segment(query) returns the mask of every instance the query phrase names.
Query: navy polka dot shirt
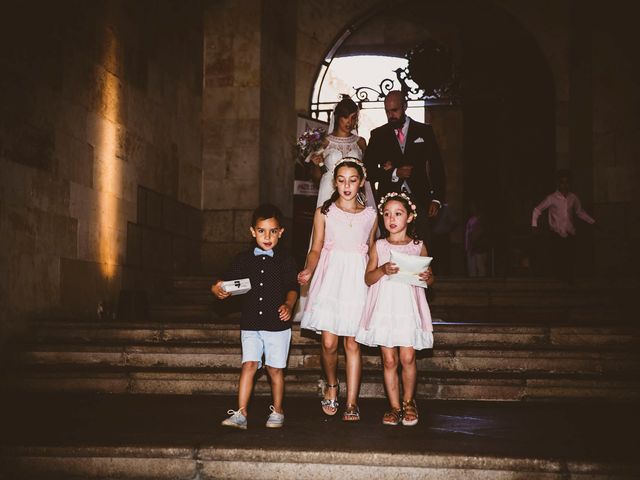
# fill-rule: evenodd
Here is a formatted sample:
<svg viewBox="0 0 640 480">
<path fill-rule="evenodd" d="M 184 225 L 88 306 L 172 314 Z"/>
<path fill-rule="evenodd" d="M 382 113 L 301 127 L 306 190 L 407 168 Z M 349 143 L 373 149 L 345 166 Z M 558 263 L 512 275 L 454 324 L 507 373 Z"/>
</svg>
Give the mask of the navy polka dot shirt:
<svg viewBox="0 0 640 480">
<path fill-rule="evenodd" d="M 281 331 L 291 328 L 291 320 L 284 322 L 280 320 L 278 310 L 279 306 L 285 303 L 288 291 L 296 291 L 299 295 L 299 286 L 297 280 L 297 270 L 295 261 L 288 251 L 282 248 L 275 248 L 273 257 L 265 255 L 254 256 L 253 248 L 249 251 L 240 253 L 235 258 L 232 264 L 223 277 L 224 280 L 233 280 L 245 278 L 249 278 L 251 283 L 251 290 L 243 295 L 243 304 L 240 325 L 241 330 L 256 330 Z"/>
</svg>

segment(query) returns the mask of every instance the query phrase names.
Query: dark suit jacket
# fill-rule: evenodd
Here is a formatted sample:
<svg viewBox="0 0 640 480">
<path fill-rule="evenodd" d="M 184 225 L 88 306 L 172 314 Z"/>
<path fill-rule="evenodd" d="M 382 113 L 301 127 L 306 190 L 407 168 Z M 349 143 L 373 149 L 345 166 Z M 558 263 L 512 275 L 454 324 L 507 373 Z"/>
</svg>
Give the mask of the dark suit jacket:
<svg viewBox="0 0 640 480">
<path fill-rule="evenodd" d="M 418 207 L 424 208 L 434 199 L 444 203 L 446 188 L 446 178 L 442 161 L 432 128 L 428 125 L 410 119 L 407 134 L 404 155 L 397 140 L 394 130 L 388 123 L 371 131 L 369 144 L 365 152 L 364 160 L 367 170 L 368 177 L 372 184 L 379 183 L 376 193 L 377 201 L 384 195 L 392 191 L 400 191 L 403 180 L 394 183 L 391 179 L 393 169 L 406 165 L 413 165 L 412 176 L 406 180 L 411 192 L 411 197 Z M 384 170 L 381 165 L 390 160 L 394 167 L 389 170 Z M 419 138 L 423 140 L 416 142 Z"/>
</svg>

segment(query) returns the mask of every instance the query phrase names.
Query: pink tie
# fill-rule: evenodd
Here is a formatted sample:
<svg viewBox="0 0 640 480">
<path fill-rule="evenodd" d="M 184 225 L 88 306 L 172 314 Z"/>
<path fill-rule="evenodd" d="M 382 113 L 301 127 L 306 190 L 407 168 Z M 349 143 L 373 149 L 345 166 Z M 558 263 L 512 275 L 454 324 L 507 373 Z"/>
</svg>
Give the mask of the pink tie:
<svg viewBox="0 0 640 480">
<path fill-rule="evenodd" d="M 402 129 L 397 129 L 396 131 L 396 135 L 399 143 L 402 147 L 403 143 L 404 145 L 405 135 Z"/>
</svg>

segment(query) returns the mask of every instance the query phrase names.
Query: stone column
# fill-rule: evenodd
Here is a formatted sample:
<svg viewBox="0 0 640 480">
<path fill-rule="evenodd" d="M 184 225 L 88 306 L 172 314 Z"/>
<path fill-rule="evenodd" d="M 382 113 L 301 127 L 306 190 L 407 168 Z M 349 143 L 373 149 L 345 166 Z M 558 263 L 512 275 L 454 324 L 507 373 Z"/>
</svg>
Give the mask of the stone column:
<svg viewBox="0 0 640 480">
<path fill-rule="evenodd" d="M 571 5 L 572 13 L 572 23 L 570 27 L 570 53 L 569 76 L 570 88 L 569 111 L 569 160 L 570 168 L 573 174 L 573 187 L 585 203 L 591 204 L 593 199 L 593 135 L 592 131 L 593 113 L 592 56 L 592 43 L 590 2 L 573 1 Z"/>
<path fill-rule="evenodd" d="M 256 0 L 209 2 L 205 7 L 205 54 L 203 132 L 203 184 L 204 238 L 202 258 L 204 272 L 217 272 L 224 268 L 234 254 L 246 247 L 250 239 L 251 212 L 261 202 L 268 201 L 277 204 L 290 218 L 292 210 L 293 165 L 291 148 L 295 134 L 294 96 L 295 92 L 295 1 L 279 2 L 276 9 L 272 2 Z"/>
<path fill-rule="evenodd" d="M 450 244 L 447 259 L 448 264 L 443 270 L 446 274 L 457 275 L 464 275 L 465 271 L 464 260 L 464 219 L 465 210 L 464 201 L 465 197 L 464 182 L 463 142 L 464 134 L 463 108 L 459 106 L 443 105 L 441 106 L 428 106 L 429 120 L 434 130 L 445 168 L 447 181 L 446 202 L 452 213 L 456 216 L 457 226 L 449 235 Z"/>
</svg>

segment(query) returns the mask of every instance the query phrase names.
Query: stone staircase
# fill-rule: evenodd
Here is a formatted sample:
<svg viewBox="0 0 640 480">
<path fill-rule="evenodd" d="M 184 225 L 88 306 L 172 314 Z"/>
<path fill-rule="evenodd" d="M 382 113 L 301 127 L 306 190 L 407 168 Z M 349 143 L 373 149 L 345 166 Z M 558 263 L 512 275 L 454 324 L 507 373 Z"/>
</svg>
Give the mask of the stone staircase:
<svg viewBox="0 0 640 480">
<path fill-rule="evenodd" d="M 201 479 L 227 478 L 266 479 L 374 478 L 575 479 L 638 479 L 640 466 L 627 443 L 612 432 L 637 432 L 630 415 L 640 398 L 640 332 L 630 304 L 640 290 L 636 286 L 584 283 L 570 288 L 538 280 L 490 280 L 440 279 L 430 302 L 434 316 L 435 349 L 418 355 L 418 392 L 425 419 L 411 429 L 379 426 L 378 414 L 386 408 L 379 351 L 363 348 L 362 407 L 367 413 L 360 425 L 344 425 L 336 418 L 321 417 L 316 399 L 322 388 L 318 337 L 295 326 L 286 380 L 290 418 L 283 432 L 271 432 L 252 423 L 248 432 L 225 431 L 216 417 L 235 401 L 240 363 L 237 303 L 213 301 L 207 278 L 179 277 L 152 310 L 149 320 L 137 322 L 41 321 L 16 345 L 12 375 L 4 384 L 5 398 L 14 398 L 15 405 L 6 410 L 5 426 L 9 426 L 0 449 L 0 478 Z M 264 374 L 257 381 L 253 408 L 267 411 L 269 387 Z M 344 381 L 343 355 L 338 376 Z"/>
<path fill-rule="evenodd" d="M 592 398 L 627 399 L 640 397 L 640 359 L 636 353 L 639 341 L 638 330 L 631 327 L 608 328 L 588 327 L 549 327 L 435 323 L 435 351 L 419 354 L 418 398 L 457 400 L 527 400 Z M 232 394 L 236 391 L 240 358 L 239 333 L 236 325 L 176 324 L 167 323 L 130 325 L 65 323 L 40 325 L 34 342 L 26 345 L 20 355 L 21 373 L 16 380 L 21 389 L 76 392 L 183 394 Z M 316 338 L 306 336 L 295 326 L 286 380 L 288 395 L 316 395 L 321 385 L 320 352 Z M 363 353 L 362 397 L 384 397 L 380 356 L 376 349 L 364 348 Z M 255 391 L 259 394 L 267 394 L 269 389 L 265 375 L 258 379 Z"/>
<path fill-rule="evenodd" d="M 631 399 L 640 397 L 640 328 L 630 323 L 630 317 L 622 314 L 623 294 L 629 296 L 630 287 L 613 286 L 597 289 L 592 284 L 568 288 L 536 280 L 489 280 L 443 279 L 432 301 L 434 317 L 440 312 L 450 317 L 456 309 L 468 308 L 465 319 L 473 313 L 473 321 L 458 323 L 436 321 L 434 325 L 435 349 L 418 354 L 418 397 L 427 399 L 471 400 Z M 177 277 L 163 303 L 153 306 L 152 321 L 137 323 L 40 322 L 20 350 L 15 385 L 19 389 L 42 391 L 166 394 L 233 394 L 236 390 L 240 357 L 239 333 L 234 303 L 212 301 L 207 278 Z M 286 379 L 288 395 L 318 395 L 322 387 L 318 338 L 295 325 Z M 365 397 L 383 397 L 381 360 L 377 349 L 363 347 L 363 373 L 361 395 Z M 263 374 L 256 383 L 256 394 L 269 394 L 267 379 Z M 481 319 L 495 312 L 503 312 L 499 322 L 481 323 Z M 538 315 L 547 321 L 534 323 Z M 515 312 L 511 318 L 506 312 Z"/>
<path fill-rule="evenodd" d="M 564 324 L 619 325 L 632 322 L 634 317 L 626 314 L 633 311 L 632 301 L 640 292 L 640 284 L 629 280 L 599 282 L 594 280 L 583 280 L 572 286 L 551 279 L 535 278 L 483 278 L 477 279 L 444 277 L 438 279 L 436 285 L 429 293 L 429 302 L 434 318 L 449 322 Z M 226 322 L 230 313 L 238 310 L 240 298 L 233 298 L 224 302 L 215 302 L 209 291 L 211 282 L 208 277 L 175 277 L 161 299 L 152 309 L 153 319 L 192 322 Z"/>
</svg>

